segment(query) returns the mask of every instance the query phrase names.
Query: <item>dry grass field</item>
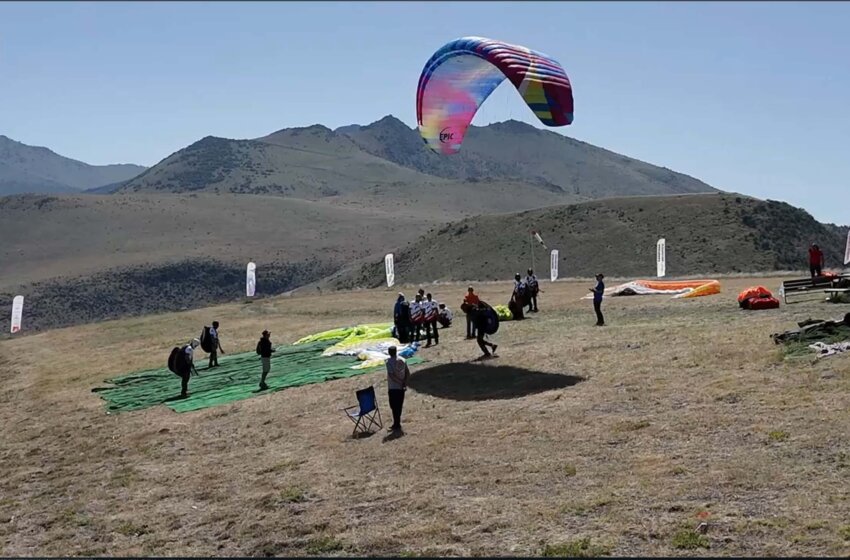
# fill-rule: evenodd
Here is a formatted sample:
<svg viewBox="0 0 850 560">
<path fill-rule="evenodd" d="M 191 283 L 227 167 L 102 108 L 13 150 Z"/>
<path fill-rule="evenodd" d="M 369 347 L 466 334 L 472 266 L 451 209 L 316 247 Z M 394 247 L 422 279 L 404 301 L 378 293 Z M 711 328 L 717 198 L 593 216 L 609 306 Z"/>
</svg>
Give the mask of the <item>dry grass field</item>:
<svg viewBox="0 0 850 560">
<path fill-rule="evenodd" d="M 774 290 L 780 279 L 724 279 L 724 294 L 695 300 L 642 297 L 606 299 L 607 328 L 596 329 L 585 282 L 544 283 L 540 313 L 523 322 L 504 323 L 496 337 L 501 358 L 480 363 L 476 343 L 464 340 L 460 322 L 442 333 L 441 345 L 420 352 L 429 362 L 414 367 L 405 405 L 404 436 L 390 440 L 384 432 L 355 440 L 339 408 L 353 404 L 355 389 L 375 384 L 385 418 L 389 417 L 383 373 L 285 390 L 220 407 L 180 415 L 163 407 L 107 416 L 102 400 L 90 390 L 116 374 L 163 365 L 171 347 L 218 318 L 225 351 L 250 350 L 265 327 L 278 345 L 326 328 L 387 320 L 396 290 L 344 292 L 275 299 L 56 330 L 0 342 L 0 553 L 4 555 L 577 555 L 849 555 L 850 547 L 850 356 L 786 360 L 768 336 L 804 319 L 841 317 L 847 308 L 818 302 L 783 306 L 780 310 L 749 313 L 738 310 L 734 296 L 744 287 L 762 282 Z M 465 285 L 431 285 L 435 296 L 457 310 Z M 479 285 L 482 299 L 503 304 L 511 287 L 502 283 Z M 693 530 L 703 521 L 709 525 L 705 535 Z"/>
</svg>

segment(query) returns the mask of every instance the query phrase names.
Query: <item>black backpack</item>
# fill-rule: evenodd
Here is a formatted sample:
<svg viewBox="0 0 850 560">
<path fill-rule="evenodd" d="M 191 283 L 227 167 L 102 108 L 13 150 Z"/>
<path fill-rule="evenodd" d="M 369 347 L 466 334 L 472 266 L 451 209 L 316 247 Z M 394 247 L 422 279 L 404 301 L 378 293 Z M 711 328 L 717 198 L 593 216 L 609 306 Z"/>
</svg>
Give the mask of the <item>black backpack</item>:
<svg viewBox="0 0 850 560">
<path fill-rule="evenodd" d="M 204 326 L 201 334 L 199 339 L 201 348 L 204 352 L 209 354 L 213 351 L 213 347 L 214 343 L 211 335 L 209 326 Z"/>
<path fill-rule="evenodd" d="M 399 322 L 402 324 L 409 324 L 411 320 L 410 313 L 410 305 L 408 301 L 403 301 L 400 306 L 399 317 Z"/>
<path fill-rule="evenodd" d="M 495 309 L 488 304 L 482 301 L 479 302 L 480 323 L 480 327 L 483 332 L 488 335 L 494 335 L 498 330 L 500 321 L 498 314 Z"/>
<path fill-rule="evenodd" d="M 188 364 L 186 363 L 185 352 L 185 346 L 181 347 L 174 347 L 172 350 L 168 359 L 168 369 L 176 375 L 183 376 L 188 368 Z"/>
</svg>

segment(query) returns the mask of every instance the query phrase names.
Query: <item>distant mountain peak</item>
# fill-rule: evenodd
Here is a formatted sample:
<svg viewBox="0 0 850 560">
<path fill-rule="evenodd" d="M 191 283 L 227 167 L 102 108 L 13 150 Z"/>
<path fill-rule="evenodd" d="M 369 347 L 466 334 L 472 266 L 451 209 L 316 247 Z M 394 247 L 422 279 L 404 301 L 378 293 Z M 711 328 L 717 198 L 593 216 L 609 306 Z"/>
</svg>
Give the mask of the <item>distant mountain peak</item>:
<svg viewBox="0 0 850 560">
<path fill-rule="evenodd" d="M 505 121 L 499 122 L 491 123 L 482 127 L 475 127 L 478 128 L 489 128 L 496 131 L 512 133 L 539 133 L 544 131 L 535 127 L 530 124 L 523 121 L 519 121 L 514 119 L 510 119 Z"/>
<path fill-rule="evenodd" d="M 31 193 L 40 194 L 76 192 L 130 179 L 144 171 L 145 167 L 129 164 L 105 165 L 95 166 L 63 156 L 46 147 L 28 145 L 0 134 L 0 196 L 21 193 Z"/>
<path fill-rule="evenodd" d="M 392 115 L 386 115 L 380 119 L 368 125 L 364 128 L 380 127 L 381 128 L 402 128 L 407 131 L 409 131 L 412 129 L 402 121 L 396 117 Z"/>
</svg>

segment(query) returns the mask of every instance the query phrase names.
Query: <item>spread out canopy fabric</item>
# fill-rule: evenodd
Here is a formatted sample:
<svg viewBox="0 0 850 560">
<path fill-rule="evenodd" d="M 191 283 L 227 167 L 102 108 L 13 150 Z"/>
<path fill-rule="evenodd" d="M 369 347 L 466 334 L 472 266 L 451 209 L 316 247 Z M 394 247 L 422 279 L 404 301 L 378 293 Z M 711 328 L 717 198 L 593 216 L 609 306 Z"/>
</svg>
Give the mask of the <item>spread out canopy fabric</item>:
<svg viewBox="0 0 850 560">
<path fill-rule="evenodd" d="M 420 76 L 417 92 L 417 120 L 423 140 L 435 152 L 449 154 L 458 153 L 468 128 L 480 106 L 495 89 L 506 79 L 510 80 L 529 107 L 544 125 L 553 127 L 569 125 L 573 122 L 573 98 L 571 84 L 561 65 L 551 57 L 525 47 L 479 37 L 464 37 L 452 41 L 437 50 L 427 62 Z"/>
<path fill-rule="evenodd" d="M 671 295 L 675 298 L 690 298 L 718 294 L 722 291 L 720 282 L 716 280 L 704 279 L 706 280 L 674 281 L 644 280 L 636 280 L 605 290 L 605 296 L 646 295 Z M 593 295 L 588 295 L 582 299 L 589 299 Z"/>
<path fill-rule="evenodd" d="M 610 295 L 614 296 L 629 295 L 646 295 L 667 294 L 672 295 L 676 298 L 690 298 L 718 294 L 721 290 L 720 282 L 715 280 L 669 281 L 645 280 L 638 280 L 615 287 Z"/>
</svg>

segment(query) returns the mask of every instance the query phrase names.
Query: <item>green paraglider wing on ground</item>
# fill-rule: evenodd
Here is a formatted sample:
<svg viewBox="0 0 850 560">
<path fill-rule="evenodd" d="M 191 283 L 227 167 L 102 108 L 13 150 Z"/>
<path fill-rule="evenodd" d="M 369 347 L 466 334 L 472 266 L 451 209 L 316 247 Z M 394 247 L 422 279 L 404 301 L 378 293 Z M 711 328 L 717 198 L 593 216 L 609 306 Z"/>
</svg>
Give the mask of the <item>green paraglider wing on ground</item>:
<svg viewBox="0 0 850 560">
<path fill-rule="evenodd" d="M 259 392 L 259 382 L 261 374 L 261 360 L 255 352 L 219 356 L 219 368 L 208 370 L 198 366 L 199 375 L 193 375 L 189 384 L 189 397 L 184 399 L 177 398 L 180 392 L 180 378 L 165 367 L 137 372 L 106 380 L 112 387 L 99 387 L 92 390 L 105 400 L 109 411 L 124 412 L 144 409 L 164 404 L 176 412 L 187 412 L 229 403 L 288 388 L 357 376 L 372 372 L 377 368 L 350 369 L 359 362 L 356 357 L 340 356 L 323 357 L 322 352 L 340 339 L 335 339 L 294 346 L 279 346 L 271 359 L 271 371 L 266 381 L 269 388 Z M 205 358 L 202 353 L 196 353 L 196 365 L 202 365 Z M 412 357 L 406 361 L 410 364 L 421 363 L 422 359 Z"/>
</svg>

